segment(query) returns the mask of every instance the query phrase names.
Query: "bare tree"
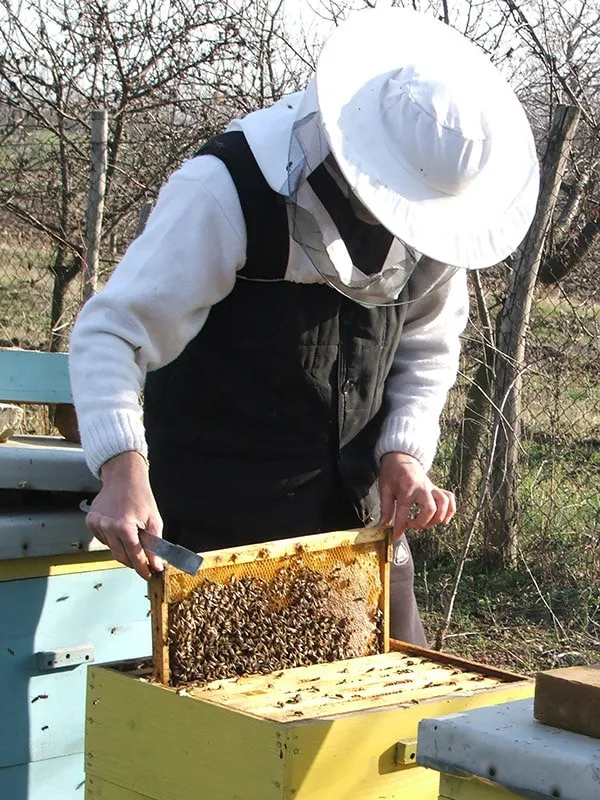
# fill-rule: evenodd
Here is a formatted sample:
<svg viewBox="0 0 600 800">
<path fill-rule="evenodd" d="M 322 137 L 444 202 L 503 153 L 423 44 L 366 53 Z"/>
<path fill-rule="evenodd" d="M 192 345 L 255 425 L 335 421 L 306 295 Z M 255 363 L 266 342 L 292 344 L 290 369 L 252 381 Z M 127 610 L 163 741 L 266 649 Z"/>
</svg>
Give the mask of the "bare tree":
<svg viewBox="0 0 600 800">
<path fill-rule="evenodd" d="M 600 63 L 596 54 L 600 31 L 597 25 L 598 7 L 586 0 L 570 5 L 568 11 L 560 3 L 548 2 L 526 7 L 531 18 L 512 0 L 501 0 L 493 4 L 464 3 L 458 17 L 466 26 L 468 35 L 487 50 L 515 87 L 525 105 L 537 136 L 540 153 L 546 150 L 550 126 L 558 104 L 564 101 L 579 108 L 581 118 L 576 136 L 571 143 L 562 181 L 552 200 L 553 211 L 535 259 L 530 251 L 528 259 L 543 283 L 554 282 L 578 266 L 597 248 L 599 223 L 597 187 L 598 153 L 597 92 Z M 481 283 L 474 286 L 480 343 L 478 353 L 471 345 L 469 353 L 480 365 L 471 378 L 450 473 L 451 480 L 462 499 L 472 494 L 484 447 L 490 443 L 490 417 L 515 411 L 521 373 L 527 366 L 528 313 L 524 313 L 533 299 L 534 285 L 530 286 L 527 294 L 516 299 L 509 283 L 522 268 L 521 252 L 483 281 L 495 288 L 489 294 L 496 308 L 487 307 Z M 487 524 L 487 541 L 501 561 L 511 561 L 515 540 L 516 474 L 521 448 L 518 433 L 520 423 L 511 412 L 509 420 L 505 415 L 497 440 L 500 455 L 491 474 L 488 513 L 482 517 Z M 511 440 L 512 464 L 507 469 L 505 444 Z M 506 481 L 512 482 L 512 491 L 507 493 Z M 482 17 L 482 7 L 489 12 Z"/>
<path fill-rule="evenodd" d="M 117 248 L 134 236 L 140 206 L 152 197 L 171 171 L 234 115 L 270 103 L 297 85 L 305 65 L 294 66 L 294 56 L 281 54 L 290 45 L 283 29 L 281 3 L 219 0 L 175 0 L 167 4 L 154 0 L 72 0 L 67 4 L 57 0 L 2 1 L 0 8 L 0 92 L 5 99 L 1 127 L 7 155 L 0 164 L 0 214 L 15 228 L 36 239 L 49 255 L 54 287 L 50 317 L 50 348 L 59 349 L 64 342 L 63 332 L 75 309 L 64 306 L 68 287 L 81 272 L 84 259 L 86 194 L 88 190 L 90 165 L 89 147 L 91 111 L 105 108 L 109 122 L 103 241 Z"/>
<path fill-rule="evenodd" d="M 495 523 L 488 532 L 488 540 L 505 565 L 515 566 L 518 553 L 518 514 L 517 485 L 521 443 L 522 397 L 523 376 L 527 365 L 525 357 L 527 335 L 535 285 L 544 247 L 571 144 L 579 121 L 579 110 L 571 106 L 557 106 L 543 163 L 542 183 L 536 216 L 526 239 L 522 255 L 511 275 L 506 296 L 497 326 L 498 335 L 494 389 L 494 416 L 498 423 L 498 441 L 493 461 L 494 467 L 491 477 L 494 513 L 489 515 L 489 520 Z"/>
<path fill-rule="evenodd" d="M 557 209 L 544 253 L 539 279 L 543 284 L 553 283 L 565 277 L 596 247 L 600 239 L 598 180 L 600 176 L 600 128 L 598 94 L 600 87 L 600 57 L 597 52 L 600 41 L 600 7 L 596 0 L 578 0 L 574 3 L 546 2 L 534 6 L 532 19 L 512 0 L 505 0 L 511 18 L 518 24 L 520 34 L 528 43 L 547 77 L 546 95 L 580 108 L 581 118 L 578 134 L 573 144 L 567 173 L 557 200 Z"/>
</svg>

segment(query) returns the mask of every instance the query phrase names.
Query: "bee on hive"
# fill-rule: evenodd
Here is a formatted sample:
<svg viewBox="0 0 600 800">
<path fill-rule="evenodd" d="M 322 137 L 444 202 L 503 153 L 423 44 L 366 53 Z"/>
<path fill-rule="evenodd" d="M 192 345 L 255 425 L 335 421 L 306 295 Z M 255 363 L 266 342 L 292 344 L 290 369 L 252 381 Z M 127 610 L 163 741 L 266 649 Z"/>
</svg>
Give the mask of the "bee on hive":
<svg viewBox="0 0 600 800">
<path fill-rule="evenodd" d="M 355 591 L 339 572 L 326 576 L 299 563 L 290 562 L 279 570 L 271 582 L 255 576 L 237 578 L 233 576 L 223 583 L 204 580 L 188 596 L 169 606 L 169 656 L 172 685 L 194 682 L 206 682 L 248 674 L 265 674 L 294 667 L 336 661 L 381 652 L 380 614 L 378 610 L 362 617 L 356 612 Z"/>
</svg>

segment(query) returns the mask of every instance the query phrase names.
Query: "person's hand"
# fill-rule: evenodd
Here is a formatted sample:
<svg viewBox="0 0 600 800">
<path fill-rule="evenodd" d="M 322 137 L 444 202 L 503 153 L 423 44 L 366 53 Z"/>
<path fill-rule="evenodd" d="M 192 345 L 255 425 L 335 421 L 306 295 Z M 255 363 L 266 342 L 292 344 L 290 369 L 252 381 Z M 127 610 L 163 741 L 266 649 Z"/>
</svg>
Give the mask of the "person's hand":
<svg viewBox="0 0 600 800">
<path fill-rule="evenodd" d="M 159 537 L 162 533 L 162 521 L 150 486 L 147 465 L 144 459 L 139 453 L 131 451 L 116 456 L 105 463 L 101 471 L 103 487 L 93 501 L 85 523 L 95 536 L 109 547 L 115 559 L 121 563 L 134 569 L 144 579 L 150 578 L 152 572 L 162 571 L 163 566 L 160 558 L 144 551 L 139 540 L 138 529 L 145 529 Z"/>
<path fill-rule="evenodd" d="M 440 524 L 447 524 L 456 512 L 456 502 L 453 493 L 435 486 L 430 480 L 421 464 L 413 456 L 398 452 L 383 454 L 380 464 L 379 485 L 381 508 L 381 524 L 394 525 L 393 539 L 398 539 L 407 528 L 424 529 Z"/>
</svg>

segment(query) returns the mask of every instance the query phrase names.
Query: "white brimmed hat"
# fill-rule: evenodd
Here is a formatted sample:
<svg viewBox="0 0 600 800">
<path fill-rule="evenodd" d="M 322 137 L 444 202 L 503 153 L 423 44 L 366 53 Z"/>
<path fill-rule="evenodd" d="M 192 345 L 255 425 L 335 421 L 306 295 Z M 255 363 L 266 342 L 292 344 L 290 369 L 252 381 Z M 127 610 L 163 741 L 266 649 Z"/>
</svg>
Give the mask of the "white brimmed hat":
<svg viewBox="0 0 600 800">
<path fill-rule="evenodd" d="M 323 48 L 316 70 L 316 87 L 321 122 L 334 158 L 356 195 L 390 232 L 417 250 L 441 262 L 460 267 L 481 268 L 500 262 L 520 245 L 533 219 L 539 187 L 539 172 L 533 136 L 525 112 L 510 86 L 484 53 L 460 33 L 432 17 L 408 9 L 388 8 L 358 12 L 334 31 Z"/>
</svg>

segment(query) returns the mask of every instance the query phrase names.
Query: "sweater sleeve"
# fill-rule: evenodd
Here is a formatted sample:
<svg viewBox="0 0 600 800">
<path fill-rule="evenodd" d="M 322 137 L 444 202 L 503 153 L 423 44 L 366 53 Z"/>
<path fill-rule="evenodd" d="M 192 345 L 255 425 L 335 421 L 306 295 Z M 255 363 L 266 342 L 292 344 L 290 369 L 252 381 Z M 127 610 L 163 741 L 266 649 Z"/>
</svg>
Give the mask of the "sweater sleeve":
<svg viewBox="0 0 600 800">
<path fill-rule="evenodd" d="M 439 419 L 449 391 L 456 379 L 460 350 L 460 336 L 466 326 L 469 304 L 465 270 L 447 266 L 428 260 L 411 280 L 410 290 L 412 299 L 408 305 L 405 323 L 392 368 L 386 383 L 386 402 L 388 410 L 376 448 L 377 459 L 387 452 L 406 452 L 417 458 L 426 470 L 430 469 L 436 451 L 440 432 Z"/>
<path fill-rule="evenodd" d="M 245 262 L 246 234 L 242 211 L 232 178 L 221 161 L 209 155 L 187 161 L 162 189 L 142 235 L 133 242 L 103 289 L 85 304 L 75 324 L 70 341 L 70 376 L 82 442 L 88 465 L 95 476 L 110 457 L 133 449 L 147 456 L 147 449 L 139 400 L 147 372 L 161 367 L 175 359 L 203 326 L 211 306 L 223 299 L 233 288 L 237 271 Z"/>
</svg>

